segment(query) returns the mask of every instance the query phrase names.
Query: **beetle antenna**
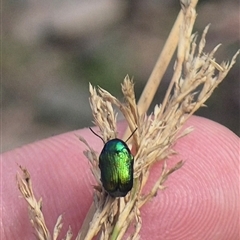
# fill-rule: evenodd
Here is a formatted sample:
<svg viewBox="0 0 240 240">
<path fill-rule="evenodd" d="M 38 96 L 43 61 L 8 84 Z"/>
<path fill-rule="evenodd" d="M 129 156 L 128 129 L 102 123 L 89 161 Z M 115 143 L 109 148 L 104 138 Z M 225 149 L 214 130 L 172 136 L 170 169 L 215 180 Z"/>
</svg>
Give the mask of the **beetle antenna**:
<svg viewBox="0 0 240 240">
<path fill-rule="evenodd" d="M 90 131 L 95 135 L 100 138 L 103 142 L 105 145 L 105 142 L 103 138 L 101 136 L 94 132 L 92 128 L 90 127 L 89 126 Z"/>
<path fill-rule="evenodd" d="M 137 128 L 131 133 L 131 134 L 125 142 L 126 142 L 132 137 L 135 132 L 136 132 Z"/>
</svg>

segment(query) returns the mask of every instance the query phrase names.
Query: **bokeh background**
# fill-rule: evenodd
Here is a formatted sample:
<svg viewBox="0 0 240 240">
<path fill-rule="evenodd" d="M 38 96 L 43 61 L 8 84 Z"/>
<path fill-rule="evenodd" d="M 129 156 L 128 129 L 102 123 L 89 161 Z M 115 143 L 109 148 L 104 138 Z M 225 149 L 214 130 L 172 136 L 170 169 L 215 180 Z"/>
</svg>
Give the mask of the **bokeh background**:
<svg viewBox="0 0 240 240">
<path fill-rule="evenodd" d="M 120 84 L 127 74 L 134 78 L 137 100 L 151 72 L 179 11 L 179 1 L 167 0 L 62 0 L 56 1 L 52 0 L 2 0 L 2 29 L 1 64 L 2 68 L 1 117 L 2 121 L 1 132 L 1 148 L 2 152 L 54 135 L 92 125 L 92 118 L 88 100 L 88 84 L 99 85 L 117 96 L 121 98 Z M 207 24 L 212 23 L 207 38 L 206 52 L 219 43 L 224 44 L 216 54 L 217 62 L 230 59 L 239 47 L 239 0 L 224 1 L 216 0 L 200 0 L 197 9 L 198 15 L 194 30 L 201 33 Z M 200 110 L 197 114 L 214 120 L 224 125 L 239 135 L 239 107 L 239 58 L 237 63 L 224 81 L 207 102 L 208 107 Z M 161 101 L 172 74 L 173 62 L 172 62 L 155 97 L 153 105 Z"/>
</svg>

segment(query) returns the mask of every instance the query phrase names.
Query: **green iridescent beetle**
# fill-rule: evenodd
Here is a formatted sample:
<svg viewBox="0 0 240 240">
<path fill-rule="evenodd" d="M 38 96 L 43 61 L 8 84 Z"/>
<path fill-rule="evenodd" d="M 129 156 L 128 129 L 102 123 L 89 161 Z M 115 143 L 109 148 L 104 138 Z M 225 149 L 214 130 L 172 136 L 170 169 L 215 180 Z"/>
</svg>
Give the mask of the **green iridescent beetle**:
<svg viewBox="0 0 240 240">
<path fill-rule="evenodd" d="M 128 192 L 132 189 L 133 183 L 133 170 L 134 158 L 125 142 L 117 138 L 110 140 L 106 142 L 100 154 L 99 159 L 99 166 L 101 173 L 101 181 L 105 190 L 110 196 L 115 197 L 125 197 Z M 95 135 L 99 137 L 104 141 L 99 135 L 97 135 L 90 127 L 90 129 Z M 135 130 L 128 139 L 134 134 Z"/>
<path fill-rule="evenodd" d="M 121 140 L 116 138 L 108 141 L 104 146 L 101 153 L 99 157 L 99 167 L 101 171 L 101 179 L 104 189 L 113 197 L 124 197 L 132 189 L 133 183 L 133 167 L 134 159 L 126 143 Z"/>
</svg>

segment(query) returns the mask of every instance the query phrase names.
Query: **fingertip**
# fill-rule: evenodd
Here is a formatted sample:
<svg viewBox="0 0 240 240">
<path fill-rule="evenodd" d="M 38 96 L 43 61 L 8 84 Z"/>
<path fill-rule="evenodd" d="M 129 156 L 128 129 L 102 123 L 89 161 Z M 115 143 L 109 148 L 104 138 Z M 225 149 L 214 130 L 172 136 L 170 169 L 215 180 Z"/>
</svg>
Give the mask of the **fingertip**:
<svg viewBox="0 0 240 240">
<path fill-rule="evenodd" d="M 237 164 L 239 164 L 238 151 L 239 138 L 229 130 L 221 125 L 206 119 L 198 117 L 192 117 L 185 126 L 194 126 L 194 131 L 190 134 L 178 141 L 174 148 L 179 153 L 168 161 L 173 164 L 181 160 L 185 161 L 183 167 L 169 176 L 164 185 L 168 187 L 163 191 L 159 191 L 157 197 L 155 198 L 142 209 L 143 226 L 141 237 L 146 238 L 150 233 L 150 226 L 152 226 L 151 233 L 155 236 L 154 239 L 237 239 L 238 233 L 238 225 L 239 211 L 238 196 L 239 176 Z M 153 167 L 151 174 L 152 179 L 149 181 L 153 184 L 160 175 L 161 169 L 161 163 L 158 163 L 158 167 Z"/>
<path fill-rule="evenodd" d="M 179 140 L 175 146 L 178 155 L 171 158 L 169 162 L 185 161 L 184 167 L 170 175 L 166 183 L 167 189 L 159 192 L 157 196 L 142 209 L 143 227 L 141 233 L 142 239 L 148 239 L 149 235 L 153 239 L 188 239 L 194 236 L 194 239 L 207 239 L 219 236 L 228 239 L 236 239 L 237 230 L 237 218 L 239 214 L 239 207 L 237 203 L 238 175 L 238 150 L 239 138 L 226 128 L 212 121 L 198 117 L 191 117 L 185 127 L 193 126 L 194 130 L 191 134 Z M 92 201 L 93 187 L 95 181 L 90 170 L 90 165 L 83 152 L 87 147 L 76 137 L 80 135 L 86 139 L 93 149 L 99 152 L 103 146 L 102 141 L 92 134 L 88 128 L 67 133 L 16 149 L 3 155 L 3 173 L 4 191 L 3 202 L 6 207 L 3 214 L 8 220 L 4 222 L 10 227 L 13 223 L 13 219 L 19 222 L 14 224 L 16 230 L 12 239 L 22 235 L 24 229 L 25 239 L 32 239 L 33 231 L 29 226 L 26 204 L 23 199 L 19 199 L 20 194 L 16 186 L 15 174 L 19 170 L 17 164 L 24 166 L 29 170 L 32 177 L 34 190 L 38 198 L 43 197 L 43 209 L 47 219 L 47 224 L 52 229 L 59 215 L 64 212 L 64 232 L 69 224 L 74 232 L 77 233 Z M 162 166 L 158 163 L 159 168 L 153 167 L 150 182 L 154 182 Z M 120 122 L 117 127 L 121 137 L 126 127 L 126 122 Z M 22 223 L 19 219 L 25 219 Z M 14 232 L 10 230 L 9 235 Z"/>
</svg>

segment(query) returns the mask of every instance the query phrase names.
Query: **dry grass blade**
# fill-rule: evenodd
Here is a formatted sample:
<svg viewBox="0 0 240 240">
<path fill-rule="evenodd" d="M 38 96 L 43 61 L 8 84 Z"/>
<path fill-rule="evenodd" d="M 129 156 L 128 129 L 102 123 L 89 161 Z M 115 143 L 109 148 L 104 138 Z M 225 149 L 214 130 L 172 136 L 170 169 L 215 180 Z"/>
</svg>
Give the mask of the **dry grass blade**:
<svg viewBox="0 0 240 240">
<path fill-rule="evenodd" d="M 23 177 L 19 174 L 17 174 L 17 181 L 18 187 L 22 195 L 27 202 L 28 204 L 30 221 L 36 231 L 37 236 L 39 240 L 50 240 L 52 239 L 49 231 L 45 223 L 45 220 L 42 211 L 42 200 L 37 201 L 34 195 L 32 188 L 32 184 L 30 175 L 28 171 L 20 166 L 21 171 L 22 169 Z"/>
<path fill-rule="evenodd" d="M 37 239 L 42 240 L 55 240 L 59 239 L 59 235 L 61 231 L 63 225 L 62 220 L 62 215 L 59 216 L 55 225 L 52 236 L 51 235 L 49 230 L 46 225 L 43 213 L 42 212 L 42 199 L 38 200 L 36 200 L 32 187 L 32 183 L 30 173 L 24 168 L 20 166 L 19 166 L 22 172 L 22 176 L 21 174 L 17 174 L 16 179 L 17 177 L 17 184 L 20 191 L 25 200 L 27 201 L 28 205 L 29 215 L 30 221 L 32 225 L 35 230 Z M 73 235 L 70 226 L 69 228 L 66 235 L 64 239 L 67 240 L 71 240 Z"/>
<path fill-rule="evenodd" d="M 100 127 L 100 130 L 102 134 L 102 136 L 105 142 L 113 138 L 116 138 L 117 134 L 116 125 L 116 117 L 117 117 L 113 110 L 112 105 L 107 101 L 103 101 L 103 100 L 97 93 L 95 88 L 90 85 L 92 84 L 89 85 L 90 97 L 90 105 L 92 109 L 92 113 L 94 118 L 94 124 Z"/>
<path fill-rule="evenodd" d="M 179 33 L 180 27 L 183 21 L 184 15 L 184 11 L 181 10 L 179 13 L 170 33 L 162 50 L 150 76 L 146 84 L 144 89 L 138 102 L 138 106 L 139 114 L 141 115 L 145 113 L 148 109 L 161 82 L 163 76 L 170 62 L 178 44 L 180 35 Z M 190 3 L 191 3 L 191 8 L 194 9 L 198 2 L 198 0 L 193 0 L 191 1 L 180 1 L 184 8 Z M 128 127 L 123 137 L 123 139 L 125 139 L 129 136 L 130 132 Z"/>
<path fill-rule="evenodd" d="M 58 218 L 53 231 L 53 240 L 57 240 L 58 236 L 60 233 L 63 226 L 62 220 L 62 216 L 61 214 Z"/>
</svg>

